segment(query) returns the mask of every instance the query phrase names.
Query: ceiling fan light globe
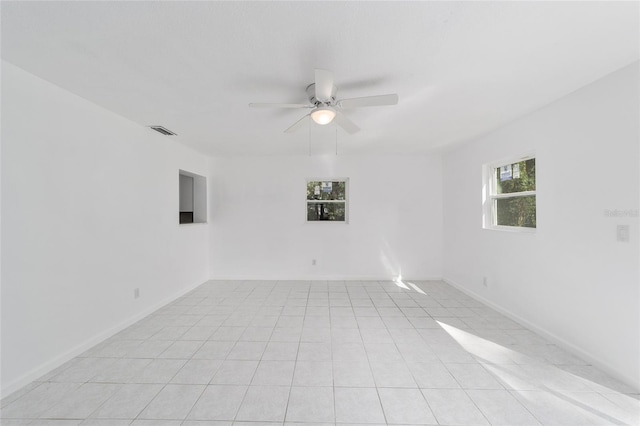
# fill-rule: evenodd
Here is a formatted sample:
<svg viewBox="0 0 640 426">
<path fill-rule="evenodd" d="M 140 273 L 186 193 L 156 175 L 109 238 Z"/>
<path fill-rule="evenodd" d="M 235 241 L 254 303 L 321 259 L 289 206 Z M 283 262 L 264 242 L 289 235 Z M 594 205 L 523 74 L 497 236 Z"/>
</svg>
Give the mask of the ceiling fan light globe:
<svg viewBox="0 0 640 426">
<path fill-rule="evenodd" d="M 335 117 L 336 113 L 334 109 L 329 107 L 323 107 L 315 109 L 310 115 L 313 121 L 320 125 L 325 125 L 331 123 Z"/>
</svg>

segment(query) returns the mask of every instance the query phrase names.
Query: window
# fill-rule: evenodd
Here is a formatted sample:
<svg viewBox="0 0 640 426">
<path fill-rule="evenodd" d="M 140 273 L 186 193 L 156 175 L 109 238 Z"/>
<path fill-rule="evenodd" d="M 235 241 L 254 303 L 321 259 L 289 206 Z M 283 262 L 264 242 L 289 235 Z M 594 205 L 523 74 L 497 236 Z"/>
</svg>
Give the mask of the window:
<svg viewBox="0 0 640 426">
<path fill-rule="evenodd" d="M 486 209 L 485 214 L 485 228 L 526 229 L 536 229 L 536 177 L 535 158 L 529 156 L 510 162 L 504 162 L 486 167 L 486 178 L 485 187 L 488 192 L 488 196 L 485 200 Z"/>
<path fill-rule="evenodd" d="M 348 179 L 329 179 L 325 180 L 317 179 L 312 180 L 307 180 L 307 195 L 306 199 L 307 221 L 330 221 L 347 223 L 348 219 L 347 203 L 348 191 Z"/>
<path fill-rule="evenodd" d="M 179 170 L 179 224 L 198 223 L 206 223 L 206 178 L 199 175 L 181 170 Z"/>
</svg>

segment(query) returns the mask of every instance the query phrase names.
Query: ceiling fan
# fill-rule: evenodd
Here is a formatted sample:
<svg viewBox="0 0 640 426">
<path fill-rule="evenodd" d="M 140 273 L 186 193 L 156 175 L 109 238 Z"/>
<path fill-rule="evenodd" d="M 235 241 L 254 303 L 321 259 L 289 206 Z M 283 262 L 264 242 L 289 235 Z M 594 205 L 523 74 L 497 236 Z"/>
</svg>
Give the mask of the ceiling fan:
<svg viewBox="0 0 640 426">
<path fill-rule="evenodd" d="M 319 125 L 325 125 L 334 122 L 351 135 L 361 129 L 342 113 L 342 109 L 376 106 L 394 105 L 398 104 L 398 94 L 391 94 L 345 99 L 336 99 L 337 87 L 335 86 L 332 72 L 322 69 L 315 69 L 315 82 L 306 87 L 306 92 L 310 103 L 304 104 L 262 103 L 250 103 L 249 106 L 255 108 L 305 108 L 312 109 L 311 112 L 286 129 L 284 133 L 292 133 L 307 123 L 309 118 Z"/>
</svg>

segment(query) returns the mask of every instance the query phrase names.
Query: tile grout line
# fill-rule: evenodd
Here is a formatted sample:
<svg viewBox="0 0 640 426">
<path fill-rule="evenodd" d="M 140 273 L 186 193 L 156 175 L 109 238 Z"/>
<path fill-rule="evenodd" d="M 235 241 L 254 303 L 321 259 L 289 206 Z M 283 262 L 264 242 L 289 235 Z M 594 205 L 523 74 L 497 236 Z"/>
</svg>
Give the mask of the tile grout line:
<svg viewBox="0 0 640 426">
<path fill-rule="evenodd" d="M 289 392 L 285 409 L 285 412 L 282 424 L 286 423 L 288 412 L 289 405 L 291 401 L 291 396 L 293 388 L 293 383 L 295 378 L 295 374 L 297 369 L 297 363 L 300 350 L 301 342 L 302 338 L 302 334 L 304 330 L 304 319 L 303 322 L 303 326 L 300 337 L 298 341 L 298 347 L 296 352 L 296 356 L 294 362 L 294 371 L 291 380 L 291 385 L 289 389 Z M 305 307 L 305 319 L 306 317 L 306 309 L 308 304 L 310 289 L 307 295 L 307 304 Z"/>
</svg>

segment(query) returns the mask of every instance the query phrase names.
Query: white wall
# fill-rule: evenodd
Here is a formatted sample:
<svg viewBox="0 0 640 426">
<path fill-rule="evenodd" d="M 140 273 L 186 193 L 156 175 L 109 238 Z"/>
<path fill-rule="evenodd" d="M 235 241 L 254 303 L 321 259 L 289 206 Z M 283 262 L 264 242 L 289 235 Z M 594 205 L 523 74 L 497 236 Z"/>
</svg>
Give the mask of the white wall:
<svg viewBox="0 0 640 426">
<path fill-rule="evenodd" d="M 639 69 L 635 63 L 487 136 L 450 150 L 443 158 L 444 218 L 444 276 L 453 283 L 507 311 L 631 384 L 639 386 L 640 334 L 638 217 L 605 218 L 605 210 L 639 208 Z M 535 235 L 509 233 L 482 229 L 482 164 L 525 153 L 536 152 L 538 229 Z M 631 238 L 629 243 L 616 242 L 617 224 L 630 224 Z M 489 288 L 481 286 L 484 275 L 489 279 Z"/>
<path fill-rule="evenodd" d="M 208 279 L 208 225 L 178 225 L 178 170 L 183 169 L 207 176 L 206 158 L 150 130 L 129 121 L 15 67 L 2 62 L 2 390 L 5 394 L 32 380 L 89 346 L 103 339 L 137 317 Z M 140 288 L 140 299 L 133 300 L 134 288 Z"/>
<path fill-rule="evenodd" d="M 212 161 L 210 171 L 211 223 L 210 262 L 212 278 L 304 279 L 352 279 L 405 277 L 415 279 L 441 277 L 442 229 L 441 196 L 441 162 L 439 156 L 358 157 L 340 156 L 291 156 L 293 157 L 219 158 Z M 320 222 L 306 224 L 306 178 L 346 177 L 350 179 L 349 224 Z M 312 267 L 311 260 L 317 259 L 317 265 Z"/>
<path fill-rule="evenodd" d="M 3 62 L 2 67 L 2 391 L 7 394 L 133 320 L 208 278 L 310 279 L 423 278 L 445 278 L 543 331 L 628 381 L 638 385 L 639 330 L 638 218 L 605 218 L 604 209 L 638 209 L 638 66 L 628 67 L 492 134 L 439 155 L 383 157 L 276 157 L 207 159 L 178 144 Z M 481 164 L 535 150 L 538 170 L 538 230 L 534 236 L 481 230 Z M 305 179 L 311 177 L 350 177 L 350 224 L 305 223 Z M 178 168 L 209 177 L 210 225 L 178 225 Z M 615 226 L 621 222 L 631 225 L 631 243 L 615 242 Z M 141 298 L 133 300 L 133 288 L 140 287 Z M 489 289 L 481 286 L 483 276 L 489 277 Z"/>
</svg>

